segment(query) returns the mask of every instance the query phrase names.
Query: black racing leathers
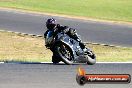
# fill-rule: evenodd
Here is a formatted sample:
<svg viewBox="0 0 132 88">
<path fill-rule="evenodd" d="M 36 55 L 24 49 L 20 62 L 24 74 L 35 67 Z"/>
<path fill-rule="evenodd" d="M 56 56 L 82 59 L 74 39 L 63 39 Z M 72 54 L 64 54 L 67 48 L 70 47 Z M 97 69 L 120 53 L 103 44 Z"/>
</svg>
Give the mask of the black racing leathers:
<svg viewBox="0 0 132 88">
<path fill-rule="evenodd" d="M 67 26 L 63 26 L 59 24 L 58 23 L 54 29 L 49 29 L 44 33 L 44 37 L 47 35 L 48 31 L 49 30 L 51 30 L 55 32 L 55 34 L 59 32 L 63 32 L 70 36 L 72 38 L 76 40 L 80 43 L 81 48 L 84 49 L 85 47 L 84 42 L 83 44 L 77 33 L 75 29 L 71 28 L 70 28 Z"/>
</svg>

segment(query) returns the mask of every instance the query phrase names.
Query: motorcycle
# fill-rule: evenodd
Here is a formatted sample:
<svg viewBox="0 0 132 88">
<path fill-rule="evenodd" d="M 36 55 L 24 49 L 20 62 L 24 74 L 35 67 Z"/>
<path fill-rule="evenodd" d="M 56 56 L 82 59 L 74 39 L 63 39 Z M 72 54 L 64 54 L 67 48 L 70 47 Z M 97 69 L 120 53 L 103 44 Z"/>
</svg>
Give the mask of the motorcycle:
<svg viewBox="0 0 132 88">
<path fill-rule="evenodd" d="M 78 41 L 74 39 L 69 37 L 68 35 L 63 32 L 58 33 L 54 34 L 56 33 L 53 31 L 48 30 L 47 35 L 45 37 L 45 41 L 46 47 L 52 51 L 53 52 L 52 61 L 55 64 L 60 63 L 58 62 L 62 61 L 66 64 L 70 65 L 76 63 L 86 63 L 92 65 L 96 63 L 96 57 L 94 53 L 89 49 L 85 47 L 85 49 L 81 49 L 81 48 Z"/>
</svg>

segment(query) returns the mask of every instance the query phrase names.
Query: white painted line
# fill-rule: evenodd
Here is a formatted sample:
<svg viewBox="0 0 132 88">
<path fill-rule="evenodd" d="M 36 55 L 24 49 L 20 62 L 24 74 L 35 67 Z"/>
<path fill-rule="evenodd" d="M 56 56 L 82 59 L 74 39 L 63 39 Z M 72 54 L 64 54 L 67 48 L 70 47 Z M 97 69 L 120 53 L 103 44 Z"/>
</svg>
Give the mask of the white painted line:
<svg viewBox="0 0 132 88">
<path fill-rule="evenodd" d="M 107 63 L 105 64 L 110 63 L 119 63 L 123 64 L 128 63 L 132 63 L 132 62 L 97 62 L 95 63 L 100 63 L 104 64 Z M 53 63 L 51 62 L 39 62 L 42 63 Z M 63 62 L 58 62 L 61 63 L 65 63 Z"/>
<path fill-rule="evenodd" d="M 27 34 L 30 36 L 34 36 L 34 34 Z"/>
<path fill-rule="evenodd" d="M 98 63 L 122 63 L 123 64 L 128 63 L 132 63 L 132 62 L 95 62 Z"/>
<path fill-rule="evenodd" d="M 0 64 L 3 64 L 5 62 L 0 62 Z"/>
<path fill-rule="evenodd" d="M 4 30 L 0 30 L 2 32 L 6 31 Z"/>
<path fill-rule="evenodd" d="M 41 35 L 35 35 L 38 37 L 44 37 Z"/>
<path fill-rule="evenodd" d="M 8 31 L 6 32 L 13 33 L 13 31 L 12 31 Z"/>
<path fill-rule="evenodd" d="M 26 33 L 20 33 L 23 35 L 29 35 Z"/>
<path fill-rule="evenodd" d="M 95 63 L 102 64 L 132 64 L 132 62 L 97 62 Z M 52 62 L 38 62 L 36 63 L 45 64 L 52 64 Z M 0 64 L 4 64 L 6 62 L 0 62 Z M 64 62 L 59 62 L 60 64 L 64 64 Z M 24 63 L 25 63 L 25 62 L 24 61 Z M 30 64 L 30 63 L 29 62 L 29 64 Z M 76 64 L 76 63 L 75 62 L 75 64 Z M 80 64 L 81 64 L 81 63 L 80 62 Z"/>
<path fill-rule="evenodd" d="M 41 62 L 39 63 L 46 64 L 44 63 L 50 64 L 54 62 Z M 61 62 L 58 63 L 65 63 L 61 61 Z"/>
<path fill-rule="evenodd" d="M 45 63 L 49 63 L 49 64 L 53 62 L 39 62 L 43 64 Z"/>
<path fill-rule="evenodd" d="M 14 32 L 14 33 L 18 34 L 22 34 L 19 32 Z"/>
</svg>

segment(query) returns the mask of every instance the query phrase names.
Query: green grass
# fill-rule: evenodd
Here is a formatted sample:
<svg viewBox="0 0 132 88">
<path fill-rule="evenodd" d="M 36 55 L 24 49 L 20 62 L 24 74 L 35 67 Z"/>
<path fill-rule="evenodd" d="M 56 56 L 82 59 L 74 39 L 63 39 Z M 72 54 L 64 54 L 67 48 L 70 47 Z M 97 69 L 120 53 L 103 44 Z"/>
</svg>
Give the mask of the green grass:
<svg viewBox="0 0 132 88">
<path fill-rule="evenodd" d="M 0 0 L 0 7 L 10 7 L 20 9 L 30 10 L 34 11 L 45 12 L 52 13 L 65 14 L 75 16 L 84 16 L 84 17 L 107 20 L 121 21 L 132 22 L 132 0 Z"/>
<path fill-rule="evenodd" d="M 21 35 L 13 33 L 5 32 L 0 32 L 0 61 L 15 61 L 32 62 L 38 62 L 51 61 L 52 53 L 50 50 L 46 49 L 46 47 L 44 45 L 44 39 L 42 38 L 33 37 L 26 35 Z M 90 47 L 95 53 L 97 57 L 97 61 L 112 62 L 132 62 L 132 48 L 119 48 L 104 46 L 99 45 L 95 45 L 87 44 L 87 47 Z"/>
</svg>

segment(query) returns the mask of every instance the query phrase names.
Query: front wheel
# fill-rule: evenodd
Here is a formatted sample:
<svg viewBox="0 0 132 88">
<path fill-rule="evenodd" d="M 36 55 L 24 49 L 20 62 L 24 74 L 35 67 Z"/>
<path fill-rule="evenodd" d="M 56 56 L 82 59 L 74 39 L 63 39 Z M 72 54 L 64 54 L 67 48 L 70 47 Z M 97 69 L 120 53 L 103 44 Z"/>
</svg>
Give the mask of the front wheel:
<svg viewBox="0 0 132 88">
<path fill-rule="evenodd" d="M 56 50 L 59 55 L 64 63 L 69 65 L 73 64 L 74 60 L 73 59 L 73 55 L 71 50 L 70 47 L 63 43 L 61 44 L 60 44 L 56 46 Z"/>
</svg>

